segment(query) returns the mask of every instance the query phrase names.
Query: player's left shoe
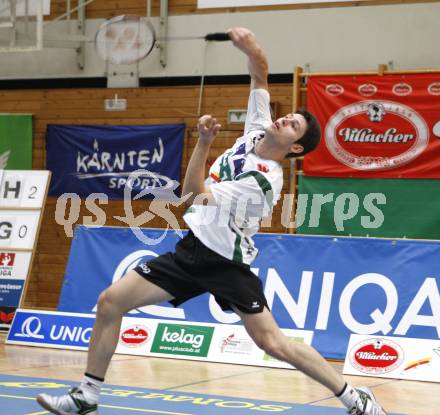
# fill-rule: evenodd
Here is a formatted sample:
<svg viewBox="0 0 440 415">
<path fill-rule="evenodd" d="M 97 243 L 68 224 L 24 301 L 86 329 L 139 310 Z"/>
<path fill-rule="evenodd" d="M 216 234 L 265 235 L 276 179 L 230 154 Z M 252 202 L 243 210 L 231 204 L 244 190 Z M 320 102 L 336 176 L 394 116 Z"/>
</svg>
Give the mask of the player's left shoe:
<svg viewBox="0 0 440 415">
<path fill-rule="evenodd" d="M 44 408 L 52 413 L 59 415 L 98 415 L 97 408 L 97 404 L 94 404 L 87 402 L 81 389 L 75 387 L 68 392 L 68 394 L 60 396 L 53 396 L 46 394 L 39 394 L 37 397 L 37 402 Z"/>
</svg>

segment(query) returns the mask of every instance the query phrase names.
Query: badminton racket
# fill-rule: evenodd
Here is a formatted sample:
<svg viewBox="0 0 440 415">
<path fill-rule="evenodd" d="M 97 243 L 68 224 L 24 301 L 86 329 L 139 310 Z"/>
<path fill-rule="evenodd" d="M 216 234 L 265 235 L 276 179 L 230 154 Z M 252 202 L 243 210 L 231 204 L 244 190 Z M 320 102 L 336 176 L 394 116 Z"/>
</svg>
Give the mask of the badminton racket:
<svg viewBox="0 0 440 415">
<path fill-rule="evenodd" d="M 98 30 L 95 37 L 95 47 L 98 54 L 103 60 L 116 64 L 133 64 L 147 57 L 151 52 L 157 41 L 184 40 L 202 39 L 206 41 L 230 41 L 229 34 L 225 32 L 211 33 L 204 36 L 176 37 L 167 37 L 165 38 L 157 37 L 154 27 L 151 22 L 140 16 L 126 15 L 121 15 L 108 20 L 101 25 Z"/>
</svg>

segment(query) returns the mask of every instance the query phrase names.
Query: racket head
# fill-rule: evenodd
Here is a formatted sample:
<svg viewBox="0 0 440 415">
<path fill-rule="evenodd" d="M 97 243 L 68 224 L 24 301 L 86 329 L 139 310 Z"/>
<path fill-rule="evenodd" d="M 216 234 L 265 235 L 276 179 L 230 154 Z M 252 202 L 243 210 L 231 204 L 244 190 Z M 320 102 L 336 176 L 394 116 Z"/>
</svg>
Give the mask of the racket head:
<svg viewBox="0 0 440 415">
<path fill-rule="evenodd" d="M 95 49 L 100 58 L 108 62 L 115 64 L 133 64 L 145 58 L 152 50 L 156 41 L 155 31 L 153 25 L 147 20 L 139 16 L 127 15 L 119 15 L 104 22 L 97 31 L 95 37 Z"/>
</svg>

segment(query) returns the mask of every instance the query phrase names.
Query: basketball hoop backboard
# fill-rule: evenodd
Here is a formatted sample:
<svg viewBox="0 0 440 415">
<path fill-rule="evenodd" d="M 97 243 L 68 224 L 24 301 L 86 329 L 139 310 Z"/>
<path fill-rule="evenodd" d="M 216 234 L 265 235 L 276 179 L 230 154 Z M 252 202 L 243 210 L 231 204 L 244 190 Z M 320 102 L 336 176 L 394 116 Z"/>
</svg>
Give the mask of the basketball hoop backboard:
<svg viewBox="0 0 440 415">
<path fill-rule="evenodd" d="M 37 51 L 43 49 L 43 16 L 50 14 L 50 0 L 0 0 L 0 52 L 16 52 Z"/>
</svg>

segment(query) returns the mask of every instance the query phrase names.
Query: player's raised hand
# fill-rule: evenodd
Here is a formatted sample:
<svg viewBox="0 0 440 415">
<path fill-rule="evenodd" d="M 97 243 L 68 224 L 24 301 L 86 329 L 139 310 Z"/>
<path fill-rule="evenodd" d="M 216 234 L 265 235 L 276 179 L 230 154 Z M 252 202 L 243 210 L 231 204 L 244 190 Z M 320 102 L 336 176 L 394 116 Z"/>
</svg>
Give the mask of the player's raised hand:
<svg viewBox="0 0 440 415">
<path fill-rule="evenodd" d="M 206 144 L 211 144 L 220 130 L 221 126 L 217 121 L 217 120 L 210 115 L 204 115 L 199 118 L 197 128 L 198 126 L 199 137 L 199 141 L 200 141 Z"/>
<path fill-rule="evenodd" d="M 232 28 L 227 31 L 228 34 L 235 47 L 236 47 L 247 55 L 254 53 L 254 52 L 260 48 L 257 42 L 255 34 L 247 28 L 239 27 L 235 27 L 237 28 Z"/>
</svg>

